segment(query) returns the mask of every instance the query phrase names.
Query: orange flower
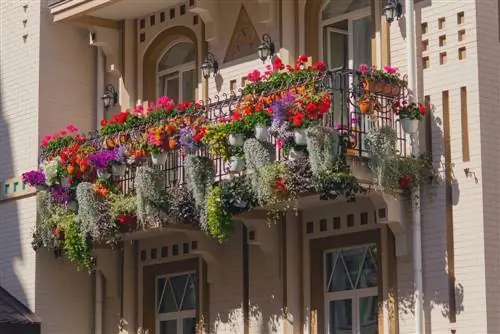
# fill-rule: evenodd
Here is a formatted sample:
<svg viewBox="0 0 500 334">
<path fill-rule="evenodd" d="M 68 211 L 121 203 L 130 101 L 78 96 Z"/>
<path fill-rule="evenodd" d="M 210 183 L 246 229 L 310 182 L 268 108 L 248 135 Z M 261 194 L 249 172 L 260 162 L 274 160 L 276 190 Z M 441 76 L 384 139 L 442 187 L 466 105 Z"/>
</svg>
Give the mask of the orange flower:
<svg viewBox="0 0 500 334">
<path fill-rule="evenodd" d="M 73 174 L 75 171 L 75 167 L 72 165 L 68 165 L 67 167 L 67 171 L 69 175 L 73 175 Z"/>
</svg>

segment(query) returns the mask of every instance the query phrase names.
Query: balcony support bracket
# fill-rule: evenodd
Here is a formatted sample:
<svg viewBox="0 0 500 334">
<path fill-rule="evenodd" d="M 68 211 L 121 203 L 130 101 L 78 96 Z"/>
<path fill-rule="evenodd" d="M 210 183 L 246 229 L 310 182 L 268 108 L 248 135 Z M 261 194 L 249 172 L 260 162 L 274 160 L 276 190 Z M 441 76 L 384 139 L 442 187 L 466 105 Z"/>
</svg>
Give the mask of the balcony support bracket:
<svg viewBox="0 0 500 334">
<path fill-rule="evenodd" d="M 215 0 L 206 0 L 204 1 L 196 0 L 194 5 L 189 11 L 200 16 L 203 21 L 205 25 L 205 40 L 208 42 L 213 42 L 216 38 L 217 35 L 216 30 L 216 22 L 218 22 L 219 18 Z"/>
<path fill-rule="evenodd" d="M 89 38 L 89 42 L 91 46 L 99 47 L 103 52 L 106 58 L 106 72 L 110 73 L 118 77 L 122 76 L 121 75 L 119 59 L 120 59 L 119 54 L 120 46 L 119 48 L 120 39 L 120 35 L 118 30 L 114 29 L 99 27 L 93 27 L 90 31 Z"/>
<path fill-rule="evenodd" d="M 376 215 L 377 223 L 380 224 L 387 224 L 395 238 L 396 256 L 399 257 L 408 255 L 407 224 L 405 217 L 405 203 L 401 198 L 391 195 L 377 192 L 370 195 L 370 198 L 374 206 Z"/>
<path fill-rule="evenodd" d="M 274 4 L 275 3 L 270 0 L 257 0 L 258 3 L 260 7 L 259 9 L 260 15 L 260 22 L 264 24 L 271 24 L 273 21 Z"/>
</svg>

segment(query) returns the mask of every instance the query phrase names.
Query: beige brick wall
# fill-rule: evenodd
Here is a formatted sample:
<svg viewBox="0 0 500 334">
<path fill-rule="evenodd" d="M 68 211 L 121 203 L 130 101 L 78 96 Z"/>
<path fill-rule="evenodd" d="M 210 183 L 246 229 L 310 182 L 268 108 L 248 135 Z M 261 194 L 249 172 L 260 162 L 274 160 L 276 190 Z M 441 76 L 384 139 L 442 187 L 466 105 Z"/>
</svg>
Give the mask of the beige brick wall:
<svg viewBox="0 0 500 334">
<path fill-rule="evenodd" d="M 478 126 L 481 131 L 481 169 L 476 168 L 475 172 L 480 174 L 480 183 L 476 187 L 482 186 L 484 227 L 486 296 L 487 328 L 487 333 L 500 333 L 500 319 L 498 315 L 500 311 L 500 284 L 498 278 L 500 274 L 499 264 L 500 260 L 499 250 L 500 238 L 500 231 L 498 220 L 500 213 L 500 205 L 498 201 L 500 194 L 500 177 L 498 165 L 500 154 L 497 148 L 500 144 L 498 133 L 500 122 L 498 118 L 498 106 L 500 102 L 500 63 L 498 56 L 500 49 L 500 28 L 498 24 L 498 7 L 494 1 L 476 1 L 477 39 L 478 51 L 480 120 Z"/>
<path fill-rule="evenodd" d="M 448 90 L 450 103 L 451 156 L 454 174 L 453 201 L 456 285 L 459 286 L 456 295 L 458 313 L 456 327 L 458 332 L 490 333 L 486 329 L 485 280 L 485 261 L 483 255 L 485 251 L 484 235 L 486 231 L 483 225 L 483 203 L 484 197 L 480 183 L 476 185 L 473 180 L 465 177 L 463 170 L 468 167 L 478 175 L 484 159 L 480 129 L 480 118 L 479 93 L 478 72 L 475 66 L 478 62 L 476 30 L 475 1 L 469 1 L 461 3 L 434 2 L 430 5 L 424 2 L 416 6 L 417 45 L 418 53 L 423 57 L 428 57 L 430 66 L 426 70 L 422 68 L 421 58 L 417 57 L 418 64 L 419 98 L 423 101 L 424 94 L 430 96 L 436 121 L 432 129 L 433 157 L 442 172 L 444 160 L 442 122 L 443 113 L 442 98 L 442 91 Z M 443 333 L 449 330 L 450 326 L 447 316 L 449 299 L 448 294 L 446 247 L 446 229 L 444 184 L 433 191 L 433 197 L 425 196 L 422 201 L 422 231 L 426 330 L 433 333 Z M 390 31 L 391 55 L 391 64 L 397 66 L 405 73 L 407 68 L 406 42 L 403 22 L 403 26 L 393 23 Z M 470 154 L 471 158 L 469 162 L 462 162 L 462 144 L 460 102 L 460 86 L 467 86 Z M 411 291 L 413 287 L 411 258 L 398 260 L 398 281 L 400 291 Z M 400 309 L 400 333 L 411 333 L 414 328 L 413 315 Z M 466 47 L 467 57 L 462 60 L 457 59 L 459 47 Z M 461 28 L 466 30 L 465 41 L 458 42 L 458 32 Z M 465 12 L 465 22 L 458 25 L 457 16 L 459 12 Z M 446 64 L 440 64 L 440 53 L 446 53 Z M 423 51 L 421 45 L 423 40 L 428 41 L 428 51 Z M 421 23 L 427 23 L 428 32 L 422 34 Z M 446 36 L 446 45 L 440 45 L 440 36 Z M 440 28 L 439 23 L 444 17 L 444 25 Z M 491 19 L 488 25 L 493 27 Z"/>
</svg>

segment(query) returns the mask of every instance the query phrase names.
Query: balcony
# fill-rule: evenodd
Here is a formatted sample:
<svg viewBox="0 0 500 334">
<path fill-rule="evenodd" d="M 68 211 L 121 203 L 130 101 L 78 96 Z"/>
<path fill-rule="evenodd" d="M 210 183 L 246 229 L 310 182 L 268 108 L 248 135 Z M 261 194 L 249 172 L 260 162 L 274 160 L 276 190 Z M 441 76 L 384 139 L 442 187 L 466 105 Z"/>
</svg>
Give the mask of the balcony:
<svg viewBox="0 0 500 334">
<path fill-rule="evenodd" d="M 406 155 L 407 137 L 394 110 L 395 103 L 405 96 L 405 81 L 394 75 L 385 83 L 381 82 L 382 71 L 361 74 L 345 69 L 325 70 L 322 64 L 307 66 L 306 59 L 287 69 L 277 60 L 271 73 L 263 75 L 254 71 L 249 76 L 252 82 L 239 92 L 232 92 L 198 103 L 183 103 L 176 106 L 166 97 L 159 98 L 156 103 L 117 115 L 111 120 L 103 120 L 101 129 L 84 136 L 71 126 L 55 135 L 46 137 L 41 144 L 40 170 L 23 174 L 24 183 L 38 188 L 39 220 L 34 237 L 34 248 L 45 247 L 64 251 L 71 260 L 83 267 L 91 266 L 91 248 L 71 249 L 72 245 L 113 244 L 127 233 L 131 237 L 140 230 L 149 231 L 170 227 L 194 230 L 204 229 L 221 242 L 230 236 L 233 219 L 250 214 L 276 219 L 287 209 L 319 206 L 332 201 L 350 201 L 371 191 L 411 194 L 412 189 L 427 180 L 432 167 L 425 159 Z M 397 107 L 400 115 L 410 112 L 425 113 L 420 108 L 404 104 Z M 72 240 L 71 244 L 64 242 L 68 237 Z"/>
</svg>

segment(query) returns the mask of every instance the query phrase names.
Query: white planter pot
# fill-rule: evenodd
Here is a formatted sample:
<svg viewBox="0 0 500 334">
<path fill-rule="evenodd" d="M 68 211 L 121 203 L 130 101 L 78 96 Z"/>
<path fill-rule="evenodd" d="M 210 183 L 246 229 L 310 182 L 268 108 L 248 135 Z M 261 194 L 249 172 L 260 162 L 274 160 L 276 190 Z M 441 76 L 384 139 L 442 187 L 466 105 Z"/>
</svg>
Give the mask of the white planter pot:
<svg viewBox="0 0 500 334">
<path fill-rule="evenodd" d="M 289 152 L 289 153 L 288 157 L 290 161 L 296 161 L 296 160 L 305 158 L 306 156 L 305 152 L 301 150 L 295 150 L 293 147 Z"/>
<path fill-rule="evenodd" d="M 268 138 L 269 134 L 268 130 L 268 126 L 263 124 L 260 124 L 256 125 L 254 130 L 255 132 L 255 138 L 260 141 L 266 141 Z"/>
<path fill-rule="evenodd" d="M 229 171 L 232 172 L 240 172 L 244 169 L 245 165 L 245 162 L 243 157 L 231 156 L 229 162 Z"/>
<path fill-rule="evenodd" d="M 239 133 L 235 134 L 232 133 L 229 135 L 228 142 L 231 146 L 239 147 L 243 146 L 245 137 L 244 134 Z"/>
<path fill-rule="evenodd" d="M 113 176 L 118 177 L 122 177 L 125 175 L 126 169 L 126 165 L 122 164 L 115 164 L 111 165 L 111 172 Z"/>
<path fill-rule="evenodd" d="M 110 173 L 108 173 L 105 169 L 104 171 L 100 170 L 97 170 L 97 174 L 98 178 L 102 180 L 106 180 L 110 177 Z"/>
<path fill-rule="evenodd" d="M 419 120 L 413 119 L 400 119 L 401 122 L 403 130 L 408 134 L 414 134 L 418 132 L 419 122 Z"/>
<path fill-rule="evenodd" d="M 166 163 L 167 157 L 167 153 L 165 152 L 161 153 L 151 153 L 152 163 L 155 166 L 163 165 Z"/>
<path fill-rule="evenodd" d="M 306 134 L 304 129 L 297 129 L 295 130 L 294 131 L 294 140 L 297 145 L 306 145 L 307 143 L 307 139 Z"/>
<path fill-rule="evenodd" d="M 61 177 L 60 184 L 61 186 L 65 188 L 69 187 L 69 177 L 67 176 L 63 177 Z"/>
</svg>

